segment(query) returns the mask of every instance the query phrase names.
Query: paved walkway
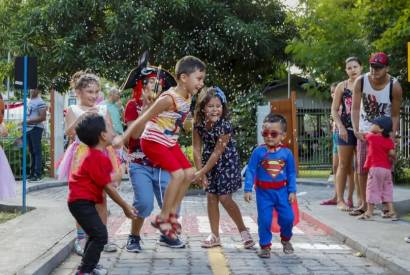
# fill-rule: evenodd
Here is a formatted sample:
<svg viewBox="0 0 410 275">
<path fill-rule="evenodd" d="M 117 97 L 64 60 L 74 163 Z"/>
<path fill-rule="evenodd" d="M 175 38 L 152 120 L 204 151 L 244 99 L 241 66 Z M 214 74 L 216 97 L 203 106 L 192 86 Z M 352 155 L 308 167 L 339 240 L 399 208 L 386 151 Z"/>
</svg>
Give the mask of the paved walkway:
<svg viewBox="0 0 410 275">
<path fill-rule="evenodd" d="M 131 223 L 123 217 L 119 208 L 111 203 L 109 204 L 111 213 L 109 227 L 111 238 L 118 246 L 118 251 L 114 253 L 103 253 L 100 263 L 109 269 L 109 274 L 234 274 L 387 274 L 390 272 L 365 258 L 355 256 L 356 252 L 318 227 L 305 221 L 301 221 L 294 231 L 295 235 L 293 241 L 296 253 L 292 255 L 284 255 L 279 244 L 279 239 L 277 235 L 273 239 L 273 251 L 271 259 L 261 259 L 257 257 L 255 249 L 246 250 L 241 247 L 240 238 L 233 223 L 224 210 L 222 210 L 221 225 L 223 247 L 206 250 L 200 247 L 200 243 L 210 232 L 209 225 L 206 214 L 206 201 L 204 196 L 189 196 L 184 199 L 181 211 L 183 228 L 184 228 L 183 237 L 187 242 L 187 247 L 183 249 L 172 249 L 157 245 L 158 233 L 146 222 L 143 228 L 144 252 L 137 254 L 127 252 L 124 248 Z M 245 223 L 250 229 L 253 236 L 257 240 L 256 209 L 254 203 L 248 204 L 243 201 L 242 195 L 239 191 L 235 196 L 235 200 L 240 204 Z M 73 274 L 81 258 L 73 254 L 52 273 L 58 275 Z M 129 184 L 125 183 L 121 187 L 120 192 L 131 202 L 132 194 Z M 317 196 L 317 194 L 300 186 L 299 190 L 301 197 Z M 36 197 L 47 196 L 49 192 L 45 190 L 36 192 Z M 54 194 L 57 198 L 58 191 Z"/>
</svg>

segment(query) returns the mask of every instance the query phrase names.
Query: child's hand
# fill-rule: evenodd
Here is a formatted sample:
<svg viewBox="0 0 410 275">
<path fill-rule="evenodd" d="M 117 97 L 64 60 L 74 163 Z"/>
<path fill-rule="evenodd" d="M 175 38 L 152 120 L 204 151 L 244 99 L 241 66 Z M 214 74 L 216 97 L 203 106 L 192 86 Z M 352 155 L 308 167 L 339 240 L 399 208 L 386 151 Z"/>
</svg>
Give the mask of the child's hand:
<svg viewBox="0 0 410 275">
<path fill-rule="evenodd" d="M 252 193 L 250 192 L 245 192 L 244 195 L 244 200 L 249 203 L 252 199 Z"/>
<path fill-rule="evenodd" d="M 136 219 L 138 216 L 137 217 L 138 212 L 135 208 L 129 205 L 128 205 L 124 208 L 123 209 L 124 213 L 128 218 L 132 219 Z"/>
<path fill-rule="evenodd" d="M 290 193 L 289 195 L 289 199 L 288 197 L 290 203 L 292 204 L 293 203 L 296 201 L 296 194 L 294 193 Z"/>
<path fill-rule="evenodd" d="M 208 187 L 208 180 L 206 176 L 203 176 L 201 182 L 202 185 L 204 189 Z"/>
<path fill-rule="evenodd" d="M 121 182 L 122 178 L 122 174 L 120 173 L 114 172 L 110 174 L 111 178 L 111 182 L 116 182 L 114 183 Z"/>
<path fill-rule="evenodd" d="M 124 144 L 123 144 L 124 142 L 122 136 L 123 135 L 119 135 L 115 136 L 112 142 L 112 145 L 114 149 L 118 149 L 122 148 Z"/>
</svg>

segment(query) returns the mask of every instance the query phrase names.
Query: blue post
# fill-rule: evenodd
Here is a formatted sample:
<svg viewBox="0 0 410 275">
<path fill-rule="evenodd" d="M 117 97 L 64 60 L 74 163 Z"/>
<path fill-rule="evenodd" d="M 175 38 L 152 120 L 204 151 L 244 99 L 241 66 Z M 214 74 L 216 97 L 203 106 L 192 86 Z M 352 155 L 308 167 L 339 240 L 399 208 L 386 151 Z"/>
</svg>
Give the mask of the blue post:
<svg viewBox="0 0 410 275">
<path fill-rule="evenodd" d="M 27 103 L 28 91 L 27 87 L 28 75 L 28 57 L 24 55 L 24 79 L 23 88 L 24 86 L 23 95 L 23 104 L 24 108 L 23 113 L 23 145 L 22 152 L 23 156 L 22 179 L 22 213 L 26 213 L 26 175 L 27 159 L 26 161 L 27 149 Z"/>
</svg>

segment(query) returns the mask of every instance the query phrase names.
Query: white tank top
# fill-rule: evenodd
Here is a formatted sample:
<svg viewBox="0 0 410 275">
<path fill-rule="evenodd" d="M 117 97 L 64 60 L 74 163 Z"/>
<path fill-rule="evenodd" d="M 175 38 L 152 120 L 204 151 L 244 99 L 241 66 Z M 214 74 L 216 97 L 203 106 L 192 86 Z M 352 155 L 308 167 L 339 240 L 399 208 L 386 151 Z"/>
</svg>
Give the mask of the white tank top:
<svg viewBox="0 0 410 275">
<path fill-rule="evenodd" d="M 81 109 L 79 105 L 71 105 L 70 107 L 73 112 L 74 113 L 77 118 L 86 112 L 86 110 Z M 107 108 L 106 105 L 96 105 L 96 106 L 98 109 L 98 114 L 104 117 L 105 117 L 107 112 Z"/>
<path fill-rule="evenodd" d="M 374 90 L 370 84 L 369 79 L 369 73 L 366 73 L 363 77 L 363 86 L 361 103 L 360 110 L 359 130 L 365 132 L 369 132 L 372 124 L 371 121 L 376 118 L 380 116 L 386 116 L 391 117 L 391 108 L 392 106 L 390 98 L 390 79 L 389 81 L 382 90 Z M 397 80 L 393 77 L 393 84 Z"/>
</svg>

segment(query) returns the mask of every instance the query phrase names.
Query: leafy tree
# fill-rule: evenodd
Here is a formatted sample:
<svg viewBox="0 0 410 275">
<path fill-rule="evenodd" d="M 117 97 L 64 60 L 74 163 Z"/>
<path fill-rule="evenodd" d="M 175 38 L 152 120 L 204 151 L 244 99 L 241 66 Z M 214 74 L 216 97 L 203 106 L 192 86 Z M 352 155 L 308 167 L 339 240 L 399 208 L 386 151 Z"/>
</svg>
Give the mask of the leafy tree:
<svg viewBox="0 0 410 275">
<path fill-rule="evenodd" d="M 367 45 L 364 32 L 360 24 L 361 12 L 351 0 L 336 0 L 332 1 L 320 0 L 305 0 L 301 6 L 302 11 L 295 15 L 295 22 L 299 30 L 299 36 L 292 41 L 287 47 L 287 51 L 293 55 L 294 62 L 303 69 L 306 74 L 313 79 L 313 83 L 306 87 L 314 94 L 320 97 L 324 95 L 328 96 L 326 85 L 336 81 L 340 81 L 346 77 L 344 70 L 345 68 L 344 60 L 350 56 L 356 56 L 363 60 L 365 60 L 370 50 Z M 325 88 L 327 93 L 322 93 Z"/>
<path fill-rule="evenodd" d="M 239 145 L 244 148 L 249 148 L 256 142 L 255 131 L 256 119 L 255 106 L 249 113 L 248 105 L 254 106 L 261 97 L 261 87 L 272 73 L 278 69 L 287 58 L 284 48 L 296 32 L 294 25 L 288 21 L 283 7 L 278 0 L 234 0 L 230 1 L 216 0 L 126 0 L 122 1 L 110 0 L 34 0 L 19 1 L 5 0 L 0 7 L 0 22 L 6 22 L 3 29 L 7 34 L 7 42 L 0 40 L 0 52 L 12 51 L 15 56 L 25 54 L 38 56 L 40 82 L 49 83 L 54 82 L 60 92 L 67 87 L 69 76 L 77 70 L 89 68 L 105 78 L 122 84 L 129 70 L 136 65 L 139 55 L 148 48 L 151 55 L 151 63 L 160 64 L 171 71 L 176 61 L 184 55 L 194 55 L 205 61 L 208 66 L 207 73 L 207 84 L 221 86 L 233 104 L 234 121 L 240 121 L 239 117 L 244 113 L 249 114 L 250 120 L 238 127 Z"/>
</svg>

